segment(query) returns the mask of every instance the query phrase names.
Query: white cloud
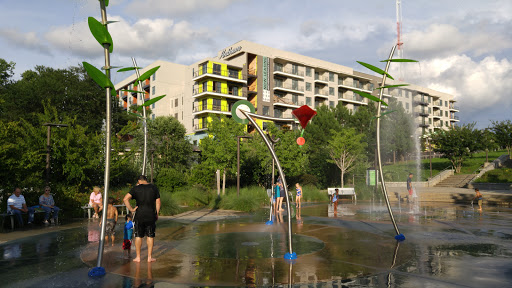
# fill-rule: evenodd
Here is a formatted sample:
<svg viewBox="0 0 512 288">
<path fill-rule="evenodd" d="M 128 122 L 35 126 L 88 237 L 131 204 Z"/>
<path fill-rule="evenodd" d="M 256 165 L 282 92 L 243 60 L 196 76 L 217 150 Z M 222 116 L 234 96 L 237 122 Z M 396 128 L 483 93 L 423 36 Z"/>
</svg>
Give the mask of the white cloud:
<svg viewBox="0 0 512 288">
<path fill-rule="evenodd" d="M 206 43 L 210 41 L 210 36 L 206 28 L 194 29 L 188 22 L 184 21 L 175 22 L 169 19 L 141 19 L 132 24 L 117 16 L 110 16 L 109 21 L 120 21 L 109 26 L 109 31 L 112 36 L 114 44 L 114 54 L 119 56 L 151 58 L 155 60 L 160 59 L 174 60 L 180 52 L 186 53 L 193 53 L 196 48 L 197 43 Z M 96 58 L 103 57 L 101 47 L 90 33 L 87 23 L 80 23 L 72 26 L 62 27 L 56 28 L 46 34 L 46 39 L 61 50 L 67 51 L 72 54 L 79 55 L 90 58 Z"/>
<path fill-rule="evenodd" d="M 41 53 L 45 55 L 51 55 L 50 49 L 47 45 L 42 43 L 41 39 L 33 32 L 22 33 L 16 29 L 0 28 L 0 37 L 4 38 L 9 45 L 15 47 L 16 49 L 21 48 Z"/>
<path fill-rule="evenodd" d="M 415 30 L 404 35 L 404 48 L 407 55 L 423 59 L 427 58 L 444 57 L 456 54 L 469 54 L 475 56 L 481 56 L 486 54 L 500 52 L 504 50 L 512 48 L 512 39 L 501 33 L 488 30 L 476 29 L 471 29 L 471 31 L 465 32 L 450 24 L 431 24 L 424 30 Z"/>
<path fill-rule="evenodd" d="M 206 1 L 198 0 L 168 0 L 164 1 L 158 0 L 135 0 L 126 6 L 126 12 L 131 13 L 135 13 L 139 16 L 148 17 L 157 15 L 158 16 L 172 16 L 192 14 L 197 17 L 201 17 L 201 12 L 210 11 L 220 11 L 225 9 L 232 4 L 242 0 L 210 0 Z"/>
<path fill-rule="evenodd" d="M 455 55 L 444 58 L 439 58 L 425 61 L 420 63 L 421 67 L 421 72 L 413 65 L 405 69 L 407 72 L 405 80 L 410 83 L 414 83 L 423 86 L 442 92 L 453 94 L 461 109 L 461 120 L 465 122 L 471 122 L 475 120 L 477 115 L 486 119 L 496 116 L 493 112 L 495 107 L 509 107 L 512 112 L 512 98 L 510 94 L 512 90 L 512 63 L 507 59 L 497 59 L 493 56 L 488 56 L 478 62 L 466 55 Z M 397 68 L 393 69 L 396 75 Z"/>
</svg>

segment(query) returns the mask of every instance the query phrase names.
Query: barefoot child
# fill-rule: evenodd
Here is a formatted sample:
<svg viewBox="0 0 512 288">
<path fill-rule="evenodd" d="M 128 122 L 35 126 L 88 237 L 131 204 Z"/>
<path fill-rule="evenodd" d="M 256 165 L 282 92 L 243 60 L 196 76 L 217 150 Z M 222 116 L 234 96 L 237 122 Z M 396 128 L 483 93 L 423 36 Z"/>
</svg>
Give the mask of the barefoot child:
<svg viewBox="0 0 512 288">
<path fill-rule="evenodd" d="M 126 215 L 125 220 L 126 222 L 124 226 L 124 238 L 122 248 L 123 248 L 124 258 L 126 259 L 131 258 L 131 246 L 133 230 L 132 214 L 130 213 Z"/>
<path fill-rule="evenodd" d="M 108 202 L 107 211 L 107 220 L 105 232 L 105 243 L 109 243 L 108 242 L 109 235 L 111 237 L 112 241 L 112 246 L 114 246 L 115 234 L 115 230 L 114 232 L 115 225 L 118 219 L 118 213 L 117 209 L 113 205 L 114 200 L 113 198 L 109 198 Z M 100 221 L 100 225 L 101 227 L 101 223 Z"/>
<path fill-rule="evenodd" d="M 300 183 L 296 183 L 296 198 L 295 200 L 296 204 L 296 208 L 301 208 L 302 189 L 302 187 L 298 184 Z"/>
</svg>

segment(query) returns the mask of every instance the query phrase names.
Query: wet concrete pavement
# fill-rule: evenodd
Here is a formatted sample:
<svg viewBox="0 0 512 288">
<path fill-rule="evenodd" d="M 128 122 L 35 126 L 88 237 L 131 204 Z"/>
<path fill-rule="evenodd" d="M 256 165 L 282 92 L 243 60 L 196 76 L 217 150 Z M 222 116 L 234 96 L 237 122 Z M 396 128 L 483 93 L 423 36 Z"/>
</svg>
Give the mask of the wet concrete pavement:
<svg viewBox="0 0 512 288">
<path fill-rule="evenodd" d="M 74 223 L 72 227 L 65 227 L 0 243 L 0 287 L 151 287 L 232 286 L 362 287 L 506 287 L 512 283 L 512 209 L 505 207 L 485 207 L 481 213 L 469 205 L 421 202 L 413 204 L 393 203 L 393 208 L 400 232 L 406 236 L 406 241 L 397 244 L 393 237 L 395 233 L 385 206 L 381 203 L 360 202 L 356 205 L 345 201 L 335 210 L 332 205 L 324 204 L 305 206 L 292 217 L 293 247 L 299 258 L 292 264 L 282 259 L 287 250 L 287 214 L 277 215 L 273 226 L 264 225 L 268 218 L 268 209 L 252 214 L 203 210 L 158 220 L 154 255 L 158 261 L 150 264 L 145 262 L 146 249 L 143 243 L 143 262 L 139 264 L 123 258 L 122 244 L 122 225 L 117 225 L 115 247 L 106 245 L 103 265 L 108 273 L 104 278 L 94 279 L 87 277 L 88 268 L 95 266 L 98 248 L 99 228 L 97 220 L 86 220 Z"/>
</svg>

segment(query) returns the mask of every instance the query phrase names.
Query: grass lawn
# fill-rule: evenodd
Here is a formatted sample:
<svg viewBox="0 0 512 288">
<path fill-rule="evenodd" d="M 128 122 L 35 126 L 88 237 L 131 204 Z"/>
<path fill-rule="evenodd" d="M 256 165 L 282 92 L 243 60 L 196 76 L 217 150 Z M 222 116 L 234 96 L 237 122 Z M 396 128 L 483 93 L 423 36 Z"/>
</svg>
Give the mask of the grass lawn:
<svg viewBox="0 0 512 288">
<path fill-rule="evenodd" d="M 383 166 L 383 172 L 386 181 L 395 182 L 405 182 L 409 173 L 416 174 L 416 165 L 415 161 L 407 161 Z M 461 174 L 470 174 L 474 172 L 482 165 L 483 165 L 486 159 L 485 152 L 474 153 L 471 158 L 465 160 L 462 165 Z M 451 168 L 451 163 L 448 159 L 442 158 L 432 158 L 432 175 L 435 176 L 443 170 L 447 168 Z M 430 164 L 429 159 L 425 159 L 420 162 L 421 174 L 421 178 L 417 180 L 417 175 L 414 176 L 414 181 L 426 181 L 430 176 Z M 487 154 L 490 162 L 502 155 L 507 153 L 506 149 L 499 151 L 491 151 Z"/>
</svg>

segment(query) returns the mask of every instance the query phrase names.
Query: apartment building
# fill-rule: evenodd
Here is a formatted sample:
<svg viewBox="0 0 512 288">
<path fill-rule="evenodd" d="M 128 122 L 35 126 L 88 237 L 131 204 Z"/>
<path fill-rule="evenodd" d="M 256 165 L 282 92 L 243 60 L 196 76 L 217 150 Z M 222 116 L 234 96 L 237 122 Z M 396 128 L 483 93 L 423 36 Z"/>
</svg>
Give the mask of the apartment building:
<svg viewBox="0 0 512 288">
<path fill-rule="evenodd" d="M 157 66 L 161 67 L 152 77 L 143 82 L 144 95 L 120 91 L 125 89 L 134 90 L 136 76 L 132 75 L 121 81 L 116 86 L 121 106 L 128 110 L 131 105 L 140 104 L 144 96 L 146 100 L 166 93 L 165 98 L 152 105 L 152 117 L 172 115 L 182 123 L 194 143 L 205 135 L 208 123 L 217 115 L 230 115 L 233 104 L 239 100 L 248 100 L 255 106 L 257 114 L 274 117 L 273 122 L 284 129 L 297 129 L 298 123 L 290 113 L 304 104 L 314 109 L 321 105 L 335 106 L 340 102 L 354 113 L 359 107 L 369 105 L 369 100 L 353 92 L 354 89 L 377 95 L 381 78 L 373 75 L 355 71 L 351 68 L 314 58 L 258 44 L 244 40 L 219 51 L 215 57 L 207 58 L 188 66 L 162 61 L 157 61 L 144 68 L 141 73 Z M 456 115 L 458 111 L 452 95 L 411 84 L 405 87 L 385 89 L 384 98 L 395 97 L 413 117 L 418 125 L 419 135 L 450 127 L 460 120 Z M 257 120 L 260 127 L 264 128 L 270 120 Z M 385 84 L 398 84 L 394 80 Z"/>
</svg>

